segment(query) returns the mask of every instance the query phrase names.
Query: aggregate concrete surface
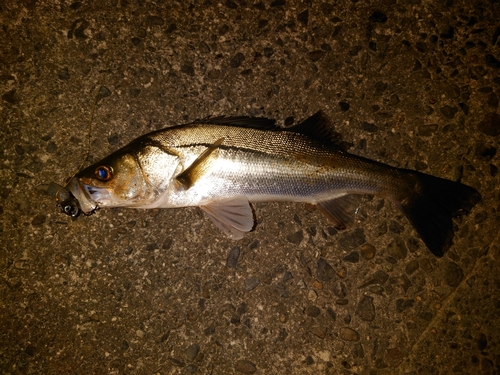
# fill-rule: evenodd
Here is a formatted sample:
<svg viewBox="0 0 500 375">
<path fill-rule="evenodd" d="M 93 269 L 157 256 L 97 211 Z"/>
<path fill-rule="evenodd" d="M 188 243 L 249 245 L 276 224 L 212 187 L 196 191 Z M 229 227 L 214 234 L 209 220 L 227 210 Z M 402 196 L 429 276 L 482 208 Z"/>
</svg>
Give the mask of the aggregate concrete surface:
<svg viewBox="0 0 500 375">
<path fill-rule="evenodd" d="M 131 1 L 4 0 L 0 4 L 1 237 L 0 256 L 0 374 L 500 374 L 500 191 L 499 187 L 500 5 L 499 1 L 321 1 L 317 0 Z M 272 117 L 283 127 L 299 122 L 321 109 L 349 152 L 390 164 L 464 182 L 478 189 L 484 198 L 469 214 L 455 221 L 454 245 L 442 259 L 431 255 L 396 205 L 381 199 L 364 198 L 353 229 L 338 232 L 312 205 L 270 203 L 254 205 L 258 226 L 237 243 L 225 237 L 197 208 L 170 210 L 111 209 L 74 219 L 59 213 L 54 201 L 44 193 L 50 181 L 61 184 L 79 168 L 87 148 L 88 125 L 93 111 L 89 165 L 146 132 L 210 116 L 227 115 Z"/>
</svg>

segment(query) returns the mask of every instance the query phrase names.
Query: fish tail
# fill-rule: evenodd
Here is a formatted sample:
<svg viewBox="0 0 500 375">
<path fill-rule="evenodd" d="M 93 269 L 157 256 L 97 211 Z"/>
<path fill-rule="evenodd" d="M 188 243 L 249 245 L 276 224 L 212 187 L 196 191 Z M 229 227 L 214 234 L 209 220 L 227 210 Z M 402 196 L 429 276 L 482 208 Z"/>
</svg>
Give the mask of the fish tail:
<svg viewBox="0 0 500 375">
<path fill-rule="evenodd" d="M 414 188 L 412 192 L 400 202 L 403 211 L 430 251 L 438 257 L 442 257 L 452 244 L 453 232 L 453 223 L 452 218 L 469 212 L 481 199 L 481 195 L 476 189 L 458 182 L 452 181 L 409 170 L 405 171 L 412 176 Z"/>
</svg>

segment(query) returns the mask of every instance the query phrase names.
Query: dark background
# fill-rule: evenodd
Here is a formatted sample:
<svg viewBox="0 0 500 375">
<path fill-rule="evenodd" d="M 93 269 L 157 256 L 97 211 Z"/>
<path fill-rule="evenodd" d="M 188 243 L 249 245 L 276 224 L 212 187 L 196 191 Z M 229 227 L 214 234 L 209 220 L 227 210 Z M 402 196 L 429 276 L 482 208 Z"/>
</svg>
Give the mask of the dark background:
<svg viewBox="0 0 500 375">
<path fill-rule="evenodd" d="M 3 223 L 0 240 L 0 374 L 419 374 L 491 374 L 500 372 L 499 180 L 498 171 L 500 68 L 500 3 L 492 1 L 323 1 L 257 0 L 197 1 L 6 1 L 0 3 L 0 174 L 0 216 Z M 81 164 L 86 148 L 89 119 L 97 93 L 89 163 L 101 158 L 143 133 L 213 115 L 248 115 L 275 118 L 281 126 L 290 126 L 322 109 L 350 152 L 396 166 L 405 167 L 470 184 L 480 191 L 484 200 L 467 216 L 456 222 L 455 246 L 440 260 L 429 252 L 396 206 L 380 199 L 364 200 L 354 229 L 338 233 L 316 209 L 300 204 L 256 204 L 257 228 L 238 243 L 227 239 L 197 208 L 174 210 L 102 210 L 93 216 L 73 219 L 61 214 L 44 192 L 49 182 L 63 183 Z"/>
</svg>

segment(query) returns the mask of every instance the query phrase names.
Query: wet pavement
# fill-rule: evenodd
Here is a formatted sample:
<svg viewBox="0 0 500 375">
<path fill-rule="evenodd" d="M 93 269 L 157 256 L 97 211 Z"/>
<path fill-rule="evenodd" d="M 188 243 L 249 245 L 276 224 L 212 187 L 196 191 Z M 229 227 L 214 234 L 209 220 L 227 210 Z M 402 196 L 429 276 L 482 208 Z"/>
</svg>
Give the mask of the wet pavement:
<svg viewBox="0 0 500 375">
<path fill-rule="evenodd" d="M 498 1 L 464 2 L 449 0 L 434 4 L 419 0 L 358 2 L 229 0 L 223 1 L 128 1 L 92 2 L 9 0 L 0 3 L 0 121 L 1 125 L 0 252 L 0 374 L 500 374 L 500 197 L 499 178 L 500 8 Z M 140 211 L 131 209 L 102 210 L 90 217 L 71 218 L 61 214 L 45 191 L 50 182 L 62 183 L 79 169 L 87 148 L 90 118 L 92 118 L 89 165 L 145 132 L 214 115 L 257 116 L 275 118 L 281 126 L 290 126 L 322 109 L 349 152 L 390 164 L 460 181 L 479 189 L 484 199 L 469 214 L 456 221 L 454 245 L 442 259 L 430 254 L 397 206 L 381 199 L 364 199 L 353 229 L 338 232 L 314 207 L 301 204 L 270 203 L 254 205 L 258 223 L 254 231 L 238 242 L 227 239 L 197 208 Z"/>
</svg>

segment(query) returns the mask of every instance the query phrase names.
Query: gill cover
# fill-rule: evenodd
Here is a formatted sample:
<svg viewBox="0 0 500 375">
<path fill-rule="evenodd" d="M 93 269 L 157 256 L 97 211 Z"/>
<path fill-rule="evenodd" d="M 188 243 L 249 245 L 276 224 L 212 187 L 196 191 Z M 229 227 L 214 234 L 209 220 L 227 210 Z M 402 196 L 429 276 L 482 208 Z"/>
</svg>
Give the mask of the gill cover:
<svg viewBox="0 0 500 375">
<path fill-rule="evenodd" d="M 80 195 L 93 202 L 99 207 L 112 207 L 129 206 L 141 202 L 151 196 L 150 187 L 142 172 L 141 167 L 134 154 L 130 153 L 115 153 L 95 164 L 88 167 L 79 173 L 75 177 L 78 181 Z"/>
</svg>

